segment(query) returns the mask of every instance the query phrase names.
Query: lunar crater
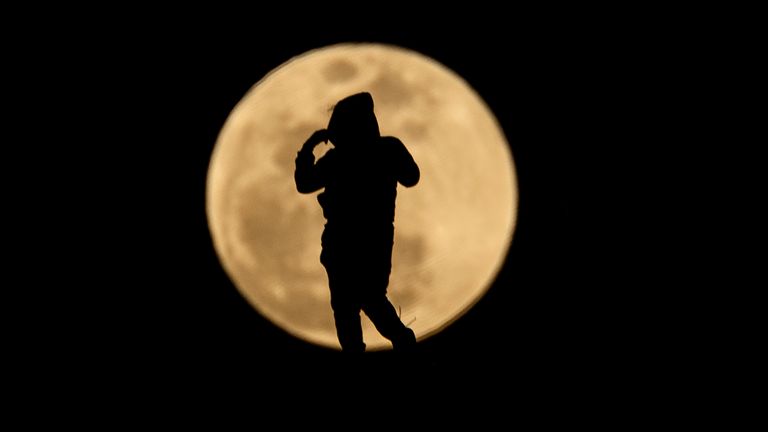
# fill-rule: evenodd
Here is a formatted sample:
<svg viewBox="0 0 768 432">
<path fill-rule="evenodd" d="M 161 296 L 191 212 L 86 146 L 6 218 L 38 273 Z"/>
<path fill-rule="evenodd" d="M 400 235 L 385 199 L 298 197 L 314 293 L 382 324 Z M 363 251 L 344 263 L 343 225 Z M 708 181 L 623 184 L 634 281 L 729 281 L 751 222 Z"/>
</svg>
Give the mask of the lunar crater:
<svg viewBox="0 0 768 432">
<path fill-rule="evenodd" d="M 418 121 L 411 119 L 409 119 L 403 122 L 402 128 L 404 139 L 408 140 L 408 144 L 412 143 L 416 144 L 419 143 L 426 138 L 429 131 L 429 127 L 426 121 Z"/>
<path fill-rule="evenodd" d="M 358 69 L 354 64 L 347 60 L 343 59 L 338 59 L 331 62 L 323 68 L 323 75 L 326 81 L 333 84 L 338 84 L 347 82 L 355 78 L 358 74 Z"/>
<path fill-rule="evenodd" d="M 399 107 L 406 105 L 412 101 L 414 97 L 414 87 L 406 82 L 401 75 L 396 72 L 385 70 L 369 85 L 371 92 L 377 96 L 375 103 L 380 106 Z"/>
</svg>

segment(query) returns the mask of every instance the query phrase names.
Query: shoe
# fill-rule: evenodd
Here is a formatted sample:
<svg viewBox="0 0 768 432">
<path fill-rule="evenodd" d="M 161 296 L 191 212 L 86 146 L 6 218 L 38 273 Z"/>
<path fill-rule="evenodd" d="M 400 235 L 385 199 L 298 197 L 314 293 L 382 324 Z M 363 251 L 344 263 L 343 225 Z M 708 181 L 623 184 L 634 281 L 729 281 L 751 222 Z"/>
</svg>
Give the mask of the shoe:
<svg viewBox="0 0 768 432">
<path fill-rule="evenodd" d="M 414 331 L 409 328 L 405 328 L 402 336 L 397 340 L 392 341 L 393 346 L 393 350 L 397 352 L 414 352 L 417 345 L 417 342 Z"/>
</svg>

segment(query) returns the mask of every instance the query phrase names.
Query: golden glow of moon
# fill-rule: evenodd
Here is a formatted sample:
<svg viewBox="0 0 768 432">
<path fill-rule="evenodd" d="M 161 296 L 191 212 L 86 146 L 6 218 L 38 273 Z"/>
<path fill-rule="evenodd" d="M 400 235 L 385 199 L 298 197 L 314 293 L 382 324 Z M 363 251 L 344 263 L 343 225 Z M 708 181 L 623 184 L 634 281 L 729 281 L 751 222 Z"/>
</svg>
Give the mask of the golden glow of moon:
<svg viewBox="0 0 768 432">
<path fill-rule="evenodd" d="M 326 128 L 332 105 L 346 96 L 366 90 L 372 94 L 382 135 L 400 137 L 421 169 L 421 182 L 411 189 L 398 186 L 393 261 L 388 297 L 401 312 L 401 319 L 414 330 L 419 340 L 436 333 L 467 311 L 487 291 L 506 256 L 516 219 L 518 192 L 511 152 L 495 117 L 474 90 L 455 73 L 426 56 L 398 47 L 376 44 L 341 44 L 310 51 L 281 65 L 252 87 L 231 113 L 221 131 L 212 154 L 207 181 L 207 214 L 214 245 L 222 264 L 239 291 L 258 312 L 294 336 L 322 346 L 338 348 L 325 271 L 319 261 L 321 233 L 325 222 L 315 194 L 303 195 L 296 191 L 293 178 L 295 153 L 314 130 Z M 389 342 L 379 335 L 362 312 L 365 341 L 369 350 L 390 348 Z M 322 144 L 315 149 L 318 156 L 329 147 Z"/>
</svg>

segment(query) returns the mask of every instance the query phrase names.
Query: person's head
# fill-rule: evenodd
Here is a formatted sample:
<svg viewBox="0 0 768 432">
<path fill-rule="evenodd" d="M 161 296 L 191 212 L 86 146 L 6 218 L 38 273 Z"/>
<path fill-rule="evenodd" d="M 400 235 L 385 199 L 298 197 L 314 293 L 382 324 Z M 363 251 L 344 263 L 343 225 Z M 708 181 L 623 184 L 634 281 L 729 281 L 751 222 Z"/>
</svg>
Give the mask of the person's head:
<svg viewBox="0 0 768 432">
<path fill-rule="evenodd" d="M 379 129 L 377 120 L 374 113 L 374 104 L 371 96 L 368 92 L 363 92 L 344 98 L 335 105 L 327 128 L 329 132 L 330 139 L 333 144 L 338 147 L 343 147 L 349 145 L 355 145 L 355 141 L 361 144 L 371 141 L 379 137 Z"/>
</svg>

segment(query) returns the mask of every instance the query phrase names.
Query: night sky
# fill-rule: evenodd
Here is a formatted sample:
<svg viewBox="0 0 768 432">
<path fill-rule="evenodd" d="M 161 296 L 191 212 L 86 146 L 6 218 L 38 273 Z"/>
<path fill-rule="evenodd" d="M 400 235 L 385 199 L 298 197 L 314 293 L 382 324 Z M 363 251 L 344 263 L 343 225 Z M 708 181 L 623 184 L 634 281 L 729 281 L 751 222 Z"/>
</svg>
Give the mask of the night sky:
<svg viewBox="0 0 768 432">
<path fill-rule="evenodd" d="M 205 213 L 205 185 L 208 163 L 216 138 L 230 111 L 250 87 L 274 67 L 310 49 L 341 42 L 377 42 L 399 45 L 428 55 L 462 76 L 483 98 L 499 120 L 514 155 L 520 202 L 514 238 L 503 268 L 485 297 L 459 321 L 420 344 L 421 354 L 413 368 L 385 352 L 367 355 L 364 366 L 476 382 L 528 383 L 534 386 L 630 376 L 640 380 L 659 359 L 659 348 L 677 343 L 667 333 L 666 289 L 652 280 L 650 270 L 663 263 L 633 247 L 648 231 L 638 214 L 648 210 L 644 196 L 633 196 L 628 188 L 653 137 L 648 126 L 658 119 L 655 94 L 661 71 L 649 48 L 659 45 L 636 26 L 576 21 L 561 16 L 529 22 L 521 16 L 470 27 L 436 19 L 427 24 L 413 20 L 286 23 L 284 34 L 254 25 L 215 30 L 204 21 L 167 29 L 162 21 L 144 25 L 139 33 L 99 26 L 109 36 L 104 50 L 92 41 L 99 31 L 75 36 L 50 49 L 70 64 L 83 60 L 89 67 L 73 70 L 69 99 L 79 98 L 85 110 L 79 115 L 95 126 L 87 135 L 102 146 L 82 152 L 103 161 L 89 165 L 93 172 L 75 181 L 95 210 L 81 228 L 67 230 L 68 244 L 76 244 L 84 231 L 93 242 L 92 253 L 78 262 L 89 267 L 89 284 L 67 293 L 67 300 L 79 305 L 56 340 L 70 352 L 88 352 L 72 362 L 88 368 L 105 368 L 105 374 L 147 380 L 258 380 L 281 376 L 346 373 L 338 353 L 297 340 L 260 317 L 229 281 L 213 250 Z M 67 46 L 81 47 L 66 55 Z M 672 61 L 673 53 L 658 54 Z"/>
<path fill-rule="evenodd" d="M 161 272 L 169 279 L 140 289 L 151 302 L 152 318 L 158 329 L 149 339 L 174 355 L 188 350 L 196 356 L 216 352 L 222 365 L 234 360 L 235 368 L 249 369 L 262 362 L 281 364 L 284 358 L 313 358 L 335 362 L 335 353 L 300 342 L 272 326 L 252 310 L 225 275 L 212 247 L 204 211 L 205 178 L 209 157 L 217 135 L 230 110 L 257 80 L 277 65 L 309 49 L 343 41 L 373 41 L 400 45 L 429 55 L 463 76 L 488 103 L 503 127 L 515 159 L 520 191 L 518 223 L 505 266 L 485 298 L 456 324 L 423 343 L 423 361 L 435 368 L 452 369 L 487 364 L 511 372 L 510 366 L 522 362 L 541 367 L 541 361 L 556 364 L 565 356 L 572 359 L 619 336 L 617 327 L 607 324 L 617 312 L 605 308 L 605 295 L 614 295 L 614 288 L 600 285 L 611 271 L 589 257 L 602 246 L 591 240 L 588 208 L 581 201 L 589 192 L 589 149 L 606 132 L 594 133 L 606 120 L 606 81 L 601 48 L 589 40 L 550 40 L 548 35 L 530 35 L 522 39 L 510 36 L 509 41 L 478 36 L 467 39 L 457 35 L 434 38 L 421 32 L 373 30 L 317 32 L 317 36 L 280 41 L 254 41 L 248 52 L 233 52 L 231 47 L 186 48 L 170 69 L 159 71 L 169 85 L 156 90 L 166 90 L 157 121 L 163 123 L 166 112 L 173 122 L 160 153 L 168 162 L 156 166 L 165 189 L 156 194 L 159 218 L 164 224 L 160 234 L 169 248 L 155 264 L 162 268 L 167 258 L 174 270 Z M 374 361 L 387 361 L 387 354 L 373 354 Z M 180 345 L 177 352 L 166 338 Z"/>
</svg>

